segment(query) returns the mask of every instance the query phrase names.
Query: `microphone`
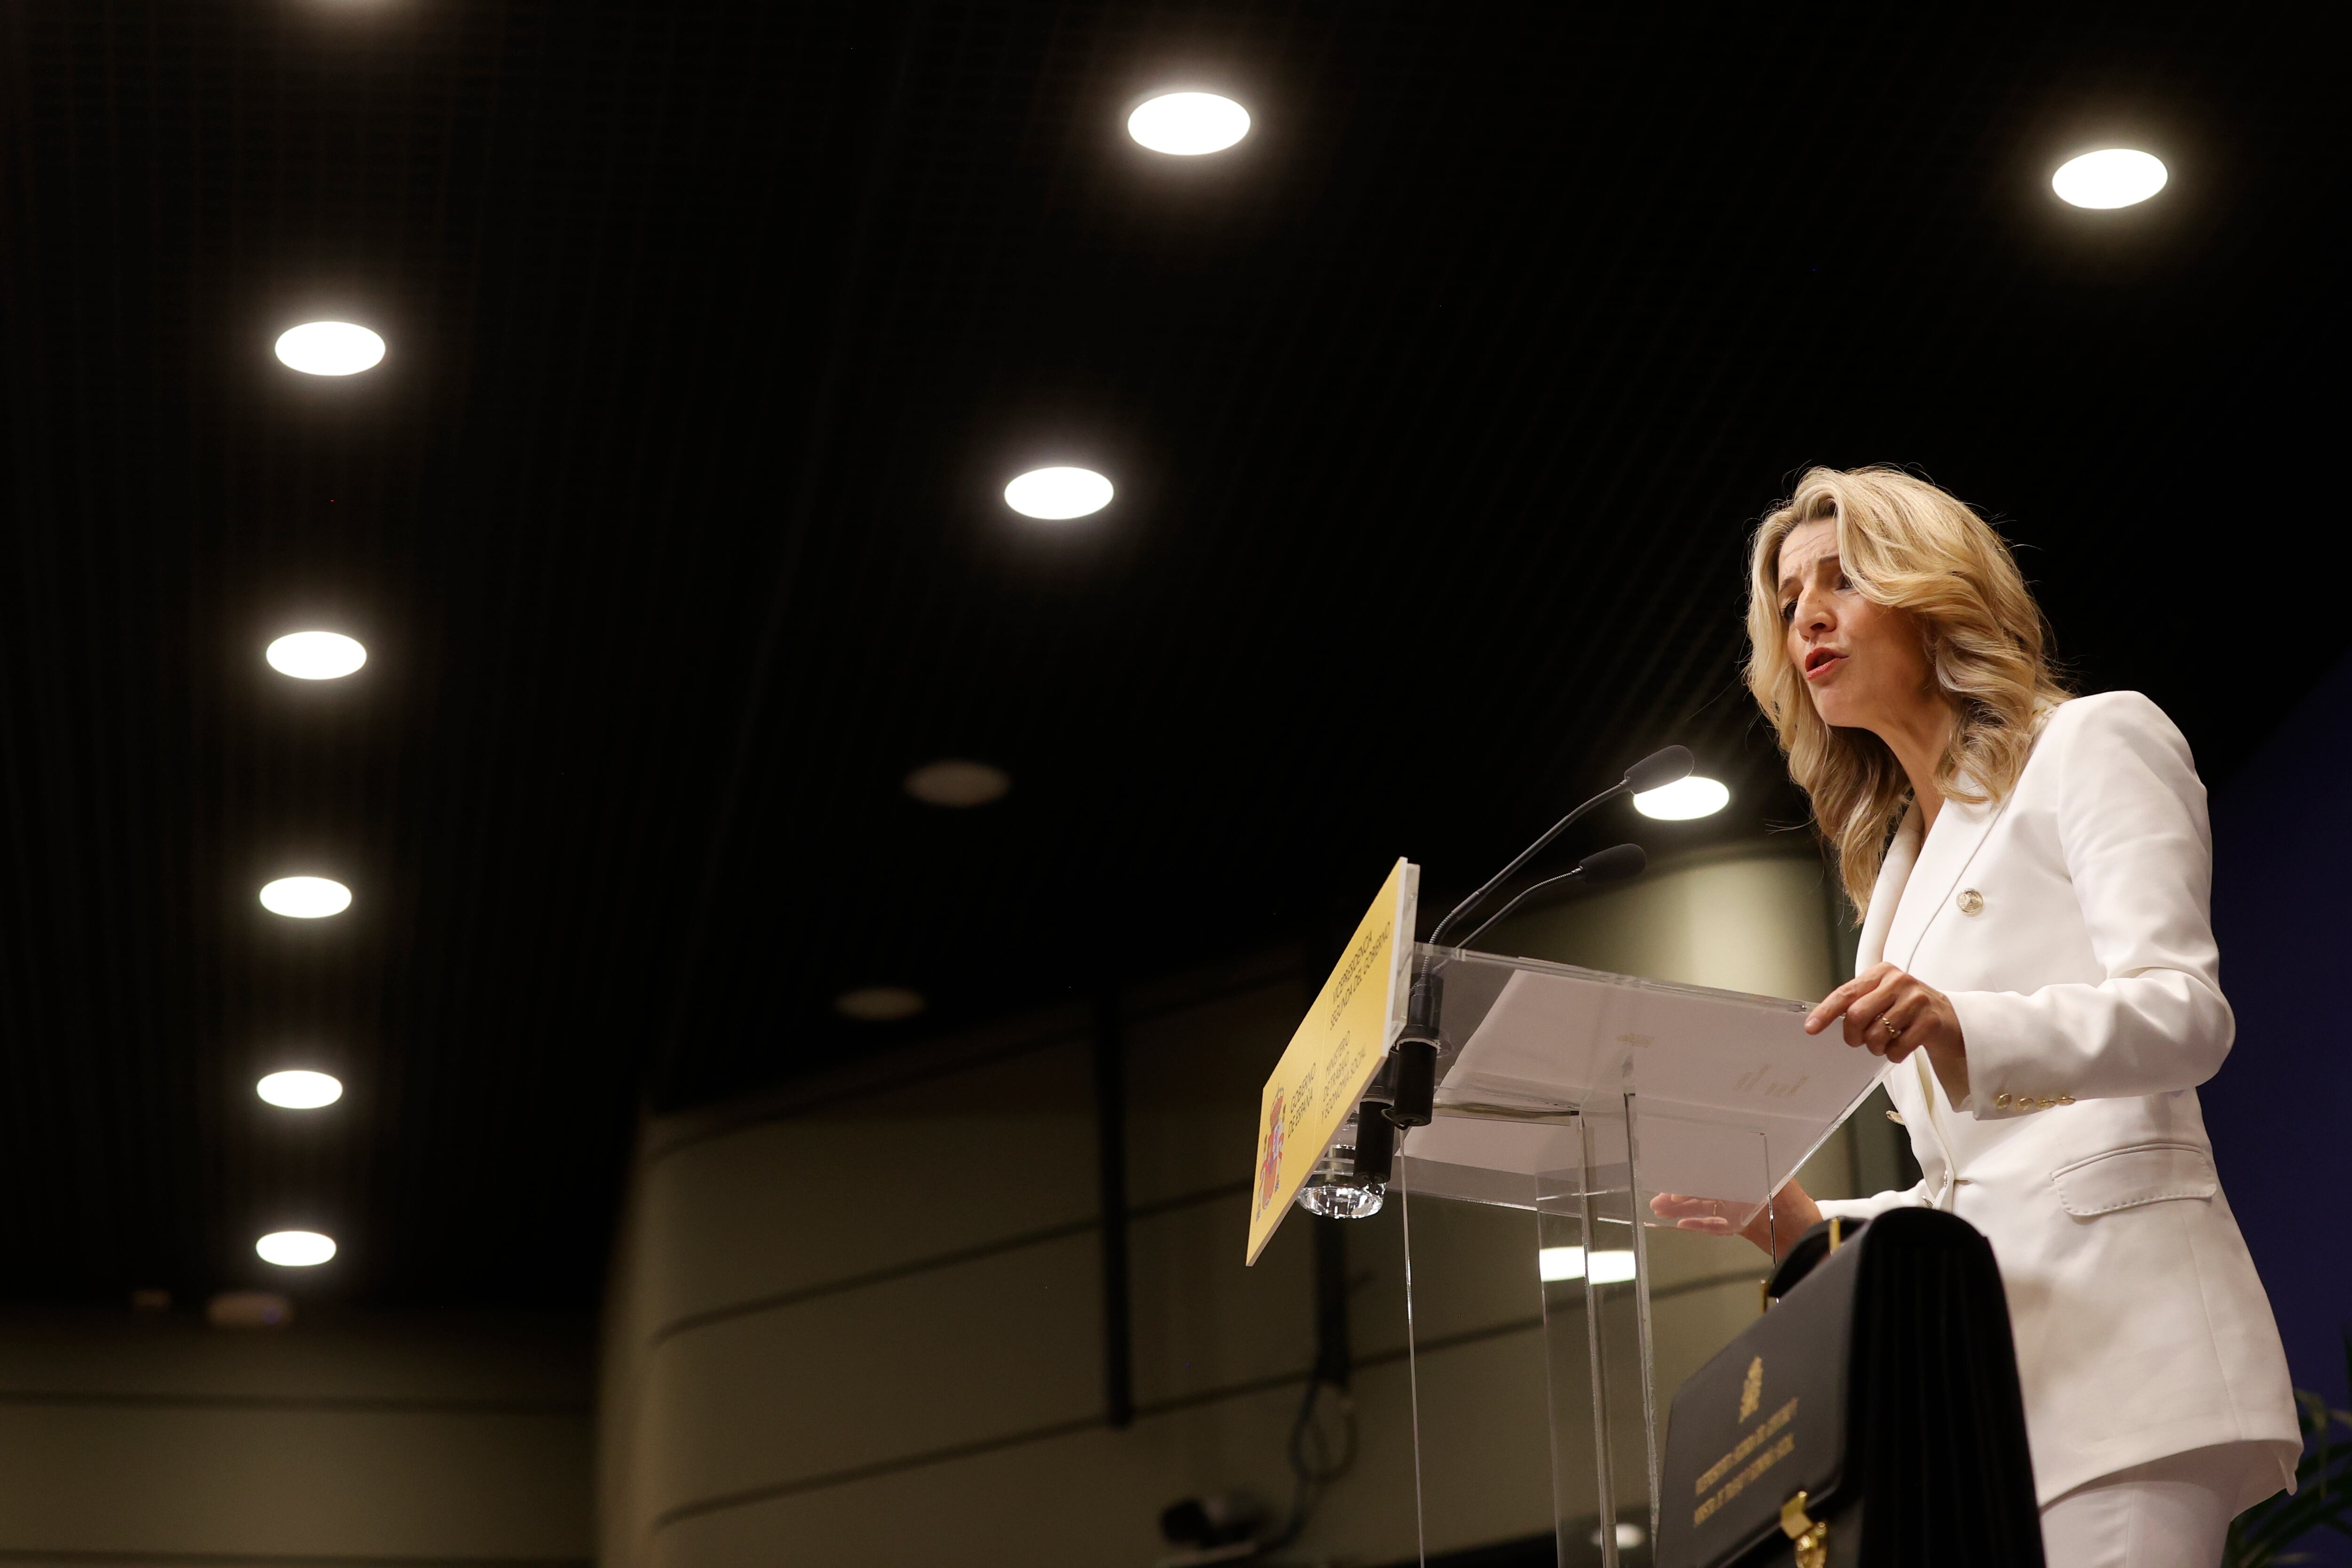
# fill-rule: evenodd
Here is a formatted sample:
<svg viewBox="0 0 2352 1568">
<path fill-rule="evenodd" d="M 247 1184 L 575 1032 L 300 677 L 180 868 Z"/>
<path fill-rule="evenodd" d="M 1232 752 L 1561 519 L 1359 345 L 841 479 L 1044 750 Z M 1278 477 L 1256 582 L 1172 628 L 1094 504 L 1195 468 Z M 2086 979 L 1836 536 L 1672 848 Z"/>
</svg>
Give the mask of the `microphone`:
<svg viewBox="0 0 2352 1568">
<path fill-rule="evenodd" d="M 1691 752 L 1682 745 L 1669 745 L 1630 766 L 1620 782 L 1575 808 L 1531 844 L 1484 886 L 1457 904 L 1432 931 L 1429 945 L 1442 945 L 1446 930 L 1490 895 L 1575 821 L 1592 809 L 1622 794 L 1643 793 L 1685 778 L 1695 766 Z"/>
<path fill-rule="evenodd" d="M 1646 854 L 1638 844 L 1624 843 L 1591 854 L 1569 870 L 1531 884 L 1461 940 L 1459 945 L 1466 947 L 1486 930 L 1504 919 L 1534 894 L 1546 888 L 1580 877 L 1589 885 L 1597 886 L 1637 877 L 1646 867 Z"/>
<path fill-rule="evenodd" d="M 1427 1124 L 1433 1119 L 1435 1066 L 1439 1044 L 1437 1019 L 1443 991 L 1442 972 L 1447 961 L 1441 960 L 1429 971 L 1417 968 L 1410 995 L 1409 1020 L 1390 1058 L 1365 1094 L 1359 1107 L 1355 1165 L 1359 1184 L 1386 1184 L 1391 1170 L 1396 1131 Z M 1576 878 L 1596 886 L 1629 879 L 1645 869 L 1646 855 L 1638 845 L 1624 843 L 1591 854 L 1570 869 L 1530 885 L 1463 940 L 1464 946 L 1540 889 Z"/>
<path fill-rule="evenodd" d="M 1622 843 L 1594 853 L 1581 860 L 1569 874 L 1583 874 L 1594 885 L 1628 879 L 1642 873 L 1646 868 L 1646 854 L 1638 844 Z"/>
<path fill-rule="evenodd" d="M 1415 960 L 1406 1025 L 1388 1058 L 1358 1106 L 1354 1173 L 1359 1184 L 1384 1186 L 1391 1175 L 1397 1134 L 1432 1121 L 1444 961 L 1429 967 Z M 1678 744 L 1666 746 L 1632 765 L 1618 783 L 1571 810 L 1486 883 L 1451 910 L 1432 932 L 1428 945 L 1438 946 L 1449 927 L 1484 900 L 1583 815 L 1620 795 L 1648 792 L 1687 777 L 1695 765 L 1691 751 Z M 1647 857 L 1638 846 L 1622 843 L 1587 857 L 1569 870 L 1529 886 L 1471 933 L 1470 941 L 1540 889 L 1576 877 L 1596 885 L 1631 878 L 1644 869 Z"/>
<path fill-rule="evenodd" d="M 1677 782 L 1689 775 L 1695 764 L 1693 755 L 1687 748 L 1677 744 L 1665 747 L 1637 763 L 1626 771 L 1623 786 L 1633 793 L 1644 793 Z"/>
</svg>

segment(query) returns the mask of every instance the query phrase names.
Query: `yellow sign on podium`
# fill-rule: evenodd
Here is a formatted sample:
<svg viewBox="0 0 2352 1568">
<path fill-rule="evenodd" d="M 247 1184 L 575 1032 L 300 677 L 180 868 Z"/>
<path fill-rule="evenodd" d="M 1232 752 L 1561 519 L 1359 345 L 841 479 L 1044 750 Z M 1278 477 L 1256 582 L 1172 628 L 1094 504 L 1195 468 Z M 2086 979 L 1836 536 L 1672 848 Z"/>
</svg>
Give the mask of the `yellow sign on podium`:
<svg viewBox="0 0 2352 1568">
<path fill-rule="evenodd" d="M 1400 858 L 1262 1090 L 1246 1262 L 1253 1265 L 1288 1210 L 1294 1198 L 1370 1084 L 1406 1019 L 1419 868 Z"/>
</svg>

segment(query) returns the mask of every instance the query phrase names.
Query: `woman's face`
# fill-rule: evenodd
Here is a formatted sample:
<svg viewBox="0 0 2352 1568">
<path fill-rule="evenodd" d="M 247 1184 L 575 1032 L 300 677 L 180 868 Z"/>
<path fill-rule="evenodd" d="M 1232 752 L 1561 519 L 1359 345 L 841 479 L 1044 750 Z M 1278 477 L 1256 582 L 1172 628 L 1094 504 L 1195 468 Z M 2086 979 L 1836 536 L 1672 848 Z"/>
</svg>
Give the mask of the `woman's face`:
<svg viewBox="0 0 2352 1568">
<path fill-rule="evenodd" d="M 1779 554 L 1778 581 L 1787 656 L 1803 676 L 1819 717 L 1833 727 L 1867 729 L 1883 735 L 1935 700 L 1925 645 L 1917 619 L 1906 610 L 1874 605 L 1853 587 L 1842 572 L 1834 521 L 1825 520 L 1801 525 L 1784 537 Z"/>
</svg>

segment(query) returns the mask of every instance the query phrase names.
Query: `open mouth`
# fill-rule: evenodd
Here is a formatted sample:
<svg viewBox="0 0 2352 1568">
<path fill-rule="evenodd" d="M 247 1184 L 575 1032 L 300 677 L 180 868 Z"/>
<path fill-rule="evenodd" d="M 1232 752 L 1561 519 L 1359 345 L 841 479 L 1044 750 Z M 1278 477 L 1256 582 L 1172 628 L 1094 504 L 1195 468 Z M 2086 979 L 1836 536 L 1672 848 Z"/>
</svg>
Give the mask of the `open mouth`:
<svg viewBox="0 0 2352 1568">
<path fill-rule="evenodd" d="M 1808 679 L 1816 678 L 1842 660 L 1845 656 L 1832 649 L 1823 647 L 1814 649 L 1806 656 L 1803 667 L 1803 673 Z"/>
</svg>

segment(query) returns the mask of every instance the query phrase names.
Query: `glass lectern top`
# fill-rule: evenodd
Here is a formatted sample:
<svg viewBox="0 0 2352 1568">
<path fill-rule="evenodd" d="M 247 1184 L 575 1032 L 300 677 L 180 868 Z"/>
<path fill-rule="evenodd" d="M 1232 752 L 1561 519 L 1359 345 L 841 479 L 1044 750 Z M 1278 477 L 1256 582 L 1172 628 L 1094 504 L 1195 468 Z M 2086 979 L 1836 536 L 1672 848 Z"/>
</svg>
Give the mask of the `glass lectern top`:
<svg viewBox="0 0 2352 1568">
<path fill-rule="evenodd" d="M 1418 965 L 1442 983 L 1434 1121 L 1410 1132 L 1399 1150 L 1415 1192 L 1532 1208 L 1534 1177 L 1569 1166 L 1580 1113 L 1606 1100 L 1633 1110 L 1639 1145 L 1610 1159 L 1643 1196 L 1662 1191 L 1723 1200 L 1727 1217 L 1750 1215 L 1840 1124 L 1879 1079 L 1884 1059 L 1846 1045 L 1838 1030 L 1808 1037 L 1801 1026 L 1810 1004 L 1612 974 L 1559 963 L 1421 945 Z"/>
</svg>

